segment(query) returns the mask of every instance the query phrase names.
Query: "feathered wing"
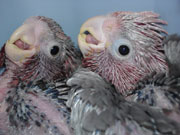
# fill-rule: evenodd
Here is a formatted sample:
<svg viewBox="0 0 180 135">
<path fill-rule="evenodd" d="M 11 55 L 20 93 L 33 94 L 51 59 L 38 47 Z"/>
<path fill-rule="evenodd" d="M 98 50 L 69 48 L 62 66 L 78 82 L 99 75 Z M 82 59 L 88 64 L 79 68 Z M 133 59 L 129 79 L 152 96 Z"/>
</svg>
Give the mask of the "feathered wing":
<svg viewBox="0 0 180 135">
<path fill-rule="evenodd" d="M 133 135 L 137 135 L 144 134 L 148 135 L 157 134 L 162 135 L 160 134 L 166 135 L 164 134 L 173 135 L 178 135 L 179 131 L 179 125 L 175 122 L 167 118 L 161 113 L 157 110 L 153 110 L 153 109 L 143 105 L 125 101 L 122 96 L 116 93 L 115 89 L 106 82 L 98 75 L 85 69 L 79 69 L 66 83 L 71 87 L 71 91 L 69 94 L 69 99 L 67 105 L 71 107 L 72 112 L 71 113 L 71 124 L 75 131 L 75 134 L 80 135 L 128 135 L 126 134 Z"/>
<path fill-rule="evenodd" d="M 172 76 L 168 76 L 164 73 L 158 74 L 155 73 L 150 76 L 148 76 L 137 83 L 137 85 L 134 91 L 128 95 L 127 100 L 140 103 L 147 105 L 152 106 L 159 109 L 168 117 L 179 122 L 180 122 L 180 78 Z"/>
<path fill-rule="evenodd" d="M 166 57 L 168 63 L 170 75 L 175 76 L 180 76 L 180 36 L 176 34 L 171 35 L 167 36 L 164 42 L 164 46 Z"/>
</svg>

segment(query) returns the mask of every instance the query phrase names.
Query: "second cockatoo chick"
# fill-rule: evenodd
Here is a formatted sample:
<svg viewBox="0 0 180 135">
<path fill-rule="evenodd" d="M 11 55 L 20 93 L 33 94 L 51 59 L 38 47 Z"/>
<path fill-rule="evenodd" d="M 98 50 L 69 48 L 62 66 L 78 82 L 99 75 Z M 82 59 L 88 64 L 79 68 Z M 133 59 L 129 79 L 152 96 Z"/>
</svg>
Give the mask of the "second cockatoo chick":
<svg viewBox="0 0 180 135">
<path fill-rule="evenodd" d="M 160 19 L 158 14 L 151 12 L 115 12 L 107 15 L 94 17 L 88 20 L 82 25 L 78 38 L 79 46 L 85 58 L 84 61 L 84 66 L 89 68 L 99 74 L 109 82 L 115 85 L 116 89 L 118 89 L 121 94 L 126 95 L 128 91 L 133 89 L 135 84 L 141 79 L 155 71 L 158 72 L 165 72 L 168 70 L 167 65 L 163 51 L 163 37 L 162 33 L 168 33 L 160 26 L 166 24 L 166 22 Z"/>
</svg>

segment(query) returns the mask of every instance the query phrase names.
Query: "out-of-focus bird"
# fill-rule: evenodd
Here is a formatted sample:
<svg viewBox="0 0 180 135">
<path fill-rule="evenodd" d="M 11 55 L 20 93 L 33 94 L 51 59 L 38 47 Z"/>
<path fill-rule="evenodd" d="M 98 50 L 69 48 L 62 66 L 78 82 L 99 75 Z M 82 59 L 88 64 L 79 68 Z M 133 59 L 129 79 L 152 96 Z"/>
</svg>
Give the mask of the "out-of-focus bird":
<svg viewBox="0 0 180 135">
<path fill-rule="evenodd" d="M 134 90 L 126 99 L 132 101 L 149 105 L 160 109 L 169 117 L 179 122 L 180 124 L 180 58 L 180 36 L 176 35 L 168 35 L 164 42 L 164 50 L 166 55 L 166 59 L 168 63 L 169 70 L 168 74 L 164 73 L 154 73 L 144 78 L 139 82 L 137 84 L 135 89 Z"/>
<path fill-rule="evenodd" d="M 167 63 L 168 61 L 169 72 L 169 76 L 178 76 L 179 78 L 180 74 L 180 58 L 179 60 L 180 56 L 180 36 L 176 34 L 171 35 L 167 36 L 164 42 L 164 47 Z"/>
<path fill-rule="evenodd" d="M 68 135 L 72 134 L 71 129 L 68 125 L 69 122 L 70 112 L 65 103 L 67 99 L 66 96 L 68 93 L 67 87 L 64 87 L 66 83 L 65 79 L 69 77 L 74 70 L 78 67 L 81 62 L 81 57 L 75 48 L 70 38 L 66 35 L 64 33 L 61 27 L 53 20 L 45 17 L 38 16 L 36 17 L 32 17 L 26 20 L 22 26 L 15 31 L 2 49 L 0 55 L 3 56 L 0 60 L 0 66 L 5 65 L 6 69 L 0 79 L 0 92 L 1 96 L 0 109 L 0 134 L 7 135 Z"/>
<path fill-rule="evenodd" d="M 5 94 L 7 91 L 8 90 L 7 86 L 8 80 L 9 82 L 11 77 L 9 76 L 12 76 L 12 71 L 11 71 L 10 67 L 12 66 L 7 67 L 6 69 L 5 61 L 8 61 L 5 54 L 5 45 L 1 48 L 0 53 L 0 104 L 4 98 Z M 3 73 L 5 72 L 7 68 L 8 68 L 10 69 L 9 72 Z"/>
<path fill-rule="evenodd" d="M 80 69 L 67 81 L 67 85 L 71 87 L 71 92 L 70 92 L 67 104 L 72 110 L 71 114 L 71 118 L 70 122 L 75 131 L 75 135 L 180 135 L 180 124 L 166 117 L 162 112 L 157 109 L 149 107 L 149 106 L 131 102 L 126 101 L 123 96 L 116 91 L 110 84 L 105 81 L 97 74 L 86 69 Z"/>
<path fill-rule="evenodd" d="M 115 85 L 116 89 L 121 93 L 125 95 L 131 90 L 135 88 L 135 84 L 141 79 L 155 71 L 158 72 L 165 72 L 168 70 L 167 63 L 165 59 L 165 55 L 163 53 L 163 37 L 162 33 L 166 33 L 166 31 L 160 26 L 167 23 L 160 19 L 158 14 L 151 12 L 115 12 L 107 15 L 94 17 L 88 20 L 82 25 L 78 38 L 79 46 L 85 58 L 84 61 L 84 66 L 89 68 L 93 71 L 99 74 L 109 82 Z"/>
<path fill-rule="evenodd" d="M 3 70 L 1 69 L 5 68 L 5 53 L 4 46 L 3 46 L 0 51 L 0 72 L 3 72 Z"/>
</svg>

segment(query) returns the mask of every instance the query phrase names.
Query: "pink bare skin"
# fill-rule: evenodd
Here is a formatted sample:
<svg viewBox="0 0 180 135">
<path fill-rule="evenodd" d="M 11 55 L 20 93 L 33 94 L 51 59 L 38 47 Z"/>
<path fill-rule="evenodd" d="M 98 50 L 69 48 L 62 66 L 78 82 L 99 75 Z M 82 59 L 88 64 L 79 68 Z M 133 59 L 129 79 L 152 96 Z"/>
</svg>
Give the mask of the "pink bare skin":
<svg viewBox="0 0 180 135">
<path fill-rule="evenodd" d="M 80 61 L 73 58 L 74 52 L 74 48 L 70 38 L 66 36 L 60 27 L 56 22 L 51 19 L 44 17 L 37 16 L 39 17 L 32 17 L 26 20 L 23 25 L 16 30 L 12 35 L 5 45 L 5 51 L 1 51 L 0 55 L 3 55 L 0 60 L 5 63 L 0 63 L 0 67 L 5 64 L 6 71 L 2 75 L 0 79 L 0 134 L 7 135 L 11 134 L 14 135 L 36 135 L 34 134 L 43 135 L 71 135 L 72 133 L 71 129 L 68 124 L 68 117 L 69 111 L 63 102 L 67 101 L 55 96 L 62 91 L 60 90 L 55 92 L 59 92 L 53 96 L 53 93 L 49 92 L 48 86 L 51 84 L 55 87 L 54 81 L 58 79 L 65 79 L 75 70 Z M 42 87 L 40 86 L 47 87 L 47 89 L 40 89 Z M 43 81 L 42 85 L 38 81 Z M 41 90 L 36 91 L 37 89 Z"/>
</svg>

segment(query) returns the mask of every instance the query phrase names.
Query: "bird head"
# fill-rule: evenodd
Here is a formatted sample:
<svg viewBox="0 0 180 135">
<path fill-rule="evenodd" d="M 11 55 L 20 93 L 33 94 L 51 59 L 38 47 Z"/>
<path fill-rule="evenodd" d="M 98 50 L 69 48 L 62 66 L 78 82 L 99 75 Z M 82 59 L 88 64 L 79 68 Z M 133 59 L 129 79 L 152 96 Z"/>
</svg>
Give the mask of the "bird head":
<svg viewBox="0 0 180 135">
<path fill-rule="evenodd" d="M 115 85 L 119 91 L 124 94 L 129 90 L 133 89 L 137 81 L 142 78 L 151 73 L 155 71 L 160 72 L 165 72 L 167 69 L 167 65 L 165 60 L 165 56 L 163 53 L 163 49 L 162 45 L 163 41 L 163 37 L 162 33 L 167 33 L 160 24 L 166 24 L 166 22 L 160 19 L 158 14 L 151 12 L 115 12 L 107 15 L 94 17 L 87 20 L 82 26 L 79 33 L 78 38 L 79 47 L 84 57 L 84 66 L 89 68 L 94 71 L 98 73 L 104 78 L 108 81 Z"/>
<path fill-rule="evenodd" d="M 29 18 L 16 30 L 15 31 L 7 42 L 5 46 L 5 52 L 8 59 L 20 67 L 23 67 L 23 71 L 22 73 L 27 71 L 29 77 L 30 76 L 39 74 L 38 75 L 38 76 L 47 78 L 51 79 L 56 76 L 64 76 L 70 73 L 75 67 L 79 55 L 78 54 L 75 49 L 71 40 L 63 31 L 61 27 L 54 21 L 52 19 L 40 16 L 34 16 L 36 17 L 31 17 Z"/>
</svg>

